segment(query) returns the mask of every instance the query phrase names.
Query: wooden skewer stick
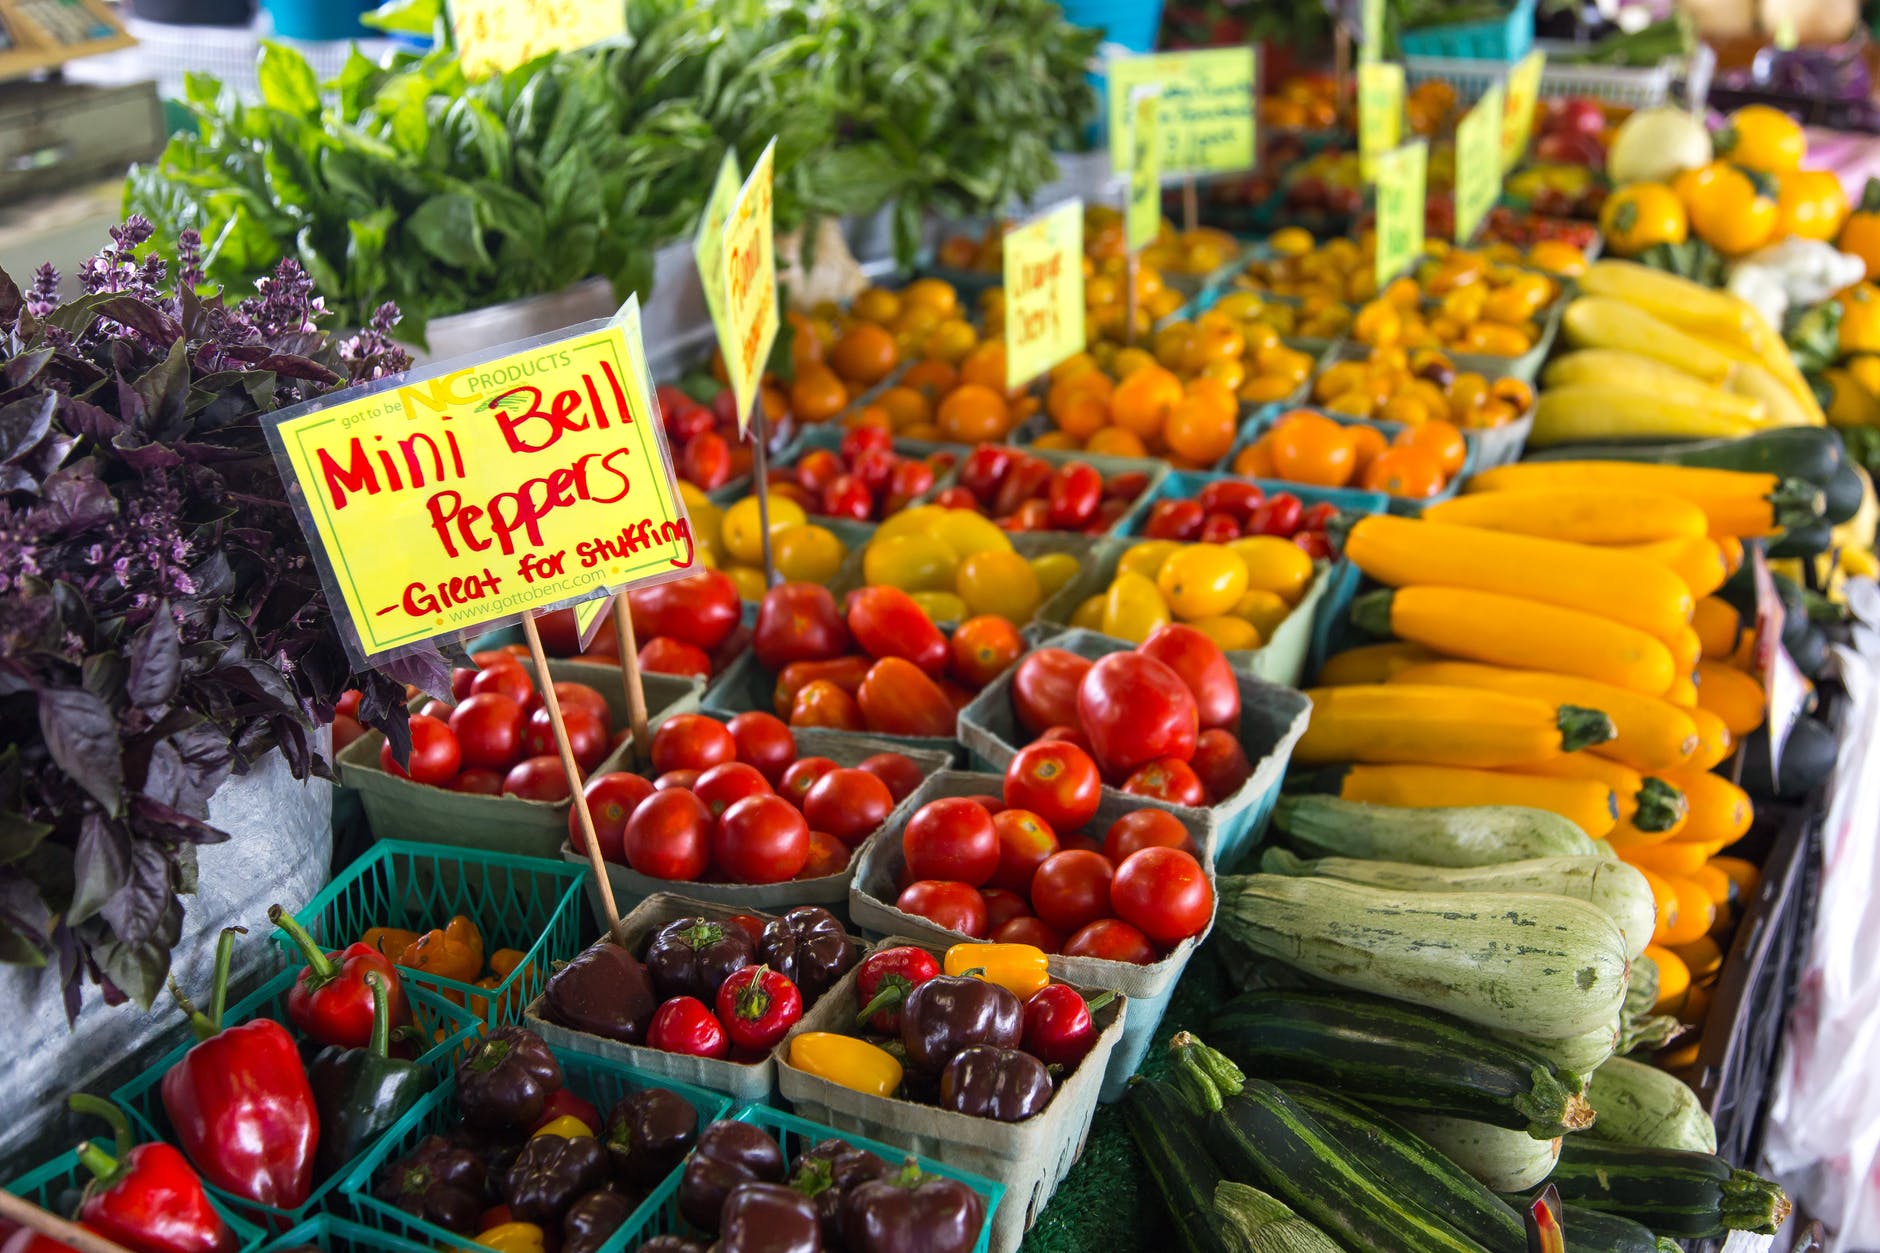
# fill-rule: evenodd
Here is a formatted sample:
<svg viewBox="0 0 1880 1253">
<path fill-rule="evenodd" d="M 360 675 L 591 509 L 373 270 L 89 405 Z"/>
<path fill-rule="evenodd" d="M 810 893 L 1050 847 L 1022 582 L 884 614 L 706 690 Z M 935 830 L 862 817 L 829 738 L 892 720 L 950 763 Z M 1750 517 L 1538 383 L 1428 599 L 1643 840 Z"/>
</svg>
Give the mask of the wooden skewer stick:
<svg viewBox="0 0 1880 1253">
<path fill-rule="evenodd" d="M 623 681 L 629 713 L 630 734 L 629 745 L 629 761 L 637 767 L 650 751 L 647 710 L 641 670 L 637 658 L 638 648 L 627 596 L 624 590 L 614 598 L 614 612 Z"/>
<path fill-rule="evenodd" d="M 1184 228 L 1186 232 L 1192 233 L 1198 229 L 1198 188 L 1195 176 L 1191 174 L 1183 180 L 1183 202 Z"/>
<path fill-rule="evenodd" d="M 82 1253 L 132 1253 L 123 1246 L 46 1210 L 21 1197 L 0 1190 L 0 1216 Z"/>
<path fill-rule="evenodd" d="M 559 699 L 548 676 L 548 665 L 534 615 L 526 614 L 523 618 L 524 632 L 538 673 L 543 679 L 541 692 L 571 791 L 571 797 L 585 840 L 588 857 L 599 888 L 610 934 L 616 944 L 624 942 L 622 924 L 605 863 L 601 855 L 591 812 L 584 793 L 583 783 L 569 740 Z"/>
<path fill-rule="evenodd" d="M 749 432 L 753 441 L 753 463 L 754 489 L 758 498 L 765 588 L 777 585 L 770 526 L 768 452 L 767 448 L 768 426 L 760 389 L 753 399 Z"/>
</svg>

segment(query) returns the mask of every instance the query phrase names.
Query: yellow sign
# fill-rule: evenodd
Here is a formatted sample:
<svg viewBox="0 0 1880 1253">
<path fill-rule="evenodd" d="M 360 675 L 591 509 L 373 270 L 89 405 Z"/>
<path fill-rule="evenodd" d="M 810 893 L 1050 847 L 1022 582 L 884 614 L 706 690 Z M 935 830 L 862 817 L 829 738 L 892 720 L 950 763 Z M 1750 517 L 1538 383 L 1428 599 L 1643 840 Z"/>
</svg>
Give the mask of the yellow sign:
<svg viewBox="0 0 1880 1253">
<path fill-rule="evenodd" d="M 1375 181 L 1374 164 L 1378 156 L 1397 147 L 1401 140 L 1404 96 L 1404 72 L 1402 64 L 1371 62 L 1358 66 L 1358 87 L 1359 141 L 1362 175 L 1366 181 Z"/>
<path fill-rule="evenodd" d="M 722 252 L 725 300 L 725 325 L 721 344 L 736 397 L 740 434 L 749 430 L 752 403 L 779 327 L 774 248 L 773 177 L 776 140 L 772 140 L 765 148 L 739 192 L 724 223 Z"/>
<path fill-rule="evenodd" d="M 1455 147 L 1455 242 L 1463 245 L 1470 241 L 1499 197 L 1502 183 L 1501 134 L 1505 94 L 1501 82 L 1494 82 L 1457 125 Z"/>
<path fill-rule="evenodd" d="M 1424 250 L 1425 202 L 1428 145 L 1426 140 L 1417 140 L 1380 155 L 1376 160 L 1375 280 L 1380 291 L 1394 277 L 1405 272 Z"/>
<path fill-rule="evenodd" d="M 702 215 L 695 241 L 695 259 L 708 309 L 721 346 L 729 346 L 732 338 L 726 328 L 724 308 L 724 226 L 742 183 L 735 150 L 727 150 Z"/>
<path fill-rule="evenodd" d="M 1161 154 L 1159 132 L 1159 91 L 1145 87 L 1135 93 L 1130 143 L 1131 152 L 1125 224 L 1126 250 L 1137 252 L 1154 241 L 1161 227 Z"/>
<path fill-rule="evenodd" d="M 1360 62 L 1374 62 L 1382 59 L 1384 36 L 1384 0 L 1361 0 L 1359 56 Z"/>
<path fill-rule="evenodd" d="M 1005 233 L 1003 278 L 1007 385 L 1014 390 L 1085 348 L 1083 260 L 1083 209 L 1080 201 L 1072 199 Z"/>
<path fill-rule="evenodd" d="M 1506 116 L 1502 132 L 1502 162 L 1504 170 L 1511 169 L 1523 159 L 1529 145 L 1545 62 L 1545 52 L 1536 48 L 1509 70 L 1507 81 Z"/>
<path fill-rule="evenodd" d="M 329 594 L 344 607 L 357 659 L 368 664 L 435 637 L 477 634 L 524 615 L 572 604 L 694 568 L 694 546 L 653 402 L 636 299 L 614 319 L 446 373 L 399 380 L 373 393 L 298 406 L 275 419 L 268 431 L 307 533 L 323 556 Z"/>
<path fill-rule="evenodd" d="M 1130 103 L 1133 92 L 1144 86 L 1160 86 L 1163 92 L 1158 127 L 1161 135 L 1162 175 L 1176 177 L 1245 171 L 1255 165 L 1255 59 L 1253 46 L 1115 58 L 1108 62 L 1108 120 L 1113 162 L 1129 152 L 1128 145 L 1114 139 L 1130 134 Z"/>
<path fill-rule="evenodd" d="M 545 54 L 579 49 L 627 35 L 626 5 L 595 0 L 448 0 L 454 42 L 467 73 L 509 70 Z"/>
</svg>

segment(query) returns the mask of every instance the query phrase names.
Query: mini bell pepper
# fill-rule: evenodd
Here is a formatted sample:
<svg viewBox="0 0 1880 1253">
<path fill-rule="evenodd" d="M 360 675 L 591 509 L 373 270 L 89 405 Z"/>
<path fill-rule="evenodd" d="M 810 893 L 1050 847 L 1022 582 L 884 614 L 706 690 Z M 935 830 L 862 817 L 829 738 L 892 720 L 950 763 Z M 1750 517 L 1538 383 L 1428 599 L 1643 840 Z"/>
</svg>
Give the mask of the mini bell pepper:
<svg viewBox="0 0 1880 1253">
<path fill-rule="evenodd" d="M 1066 984 L 1055 984 L 1040 990 L 1027 1000 L 1024 1008 L 1023 1049 L 1048 1065 L 1073 1066 L 1092 1048 L 1098 1036 L 1091 1013 L 1112 1002 L 1116 993 L 1107 991 L 1088 1001 Z"/>
<path fill-rule="evenodd" d="M 555 1227 L 579 1197 L 607 1182 L 612 1169 L 608 1153 L 592 1136 L 572 1138 L 538 1134 L 527 1142 L 504 1174 L 499 1192 L 517 1220 Z"/>
<path fill-rule="evenodd" d="M 911 945 L 877 950 L 863 960 L 857 970 L 857 1000 L 863 1007 L 857 1018 L 858 1025 L 883 1035 L 898 1036 L 901 1029 L 901 1006 L 913 988 L 941 974 L 940 964 L 925 950 Z"/>
<path fill-rule="evenodd" d="M 901 1038 L 914 1069 L 936 1075 L 962 1049 L 981 1044 L 1006 1049 L 1017 1048 L 1022 1039 L 1023 1002 L 1000 985 L 970 978 L 941 975 L 922 984 L 910 993 L 903 1008 Z"/>
<path fill-rule="evenodd" d="M 404 1025 L 411 1016 L 396 965 L 386 956 L 364 943 L 355 943 L 338 953 L 328 954 L 298 921 L 277 904 L 269 906 L 268 919 L 297 945 L 307 963 L 287 997 L 287 1015 L 296 1028 L 316 1043 L 360 1050 L 371 1043 L 379 1013 L 374 992 L 366 983 L 367 974 L 375 971 L 384 978 L 387 991 L 388 1030 Z"/>
<path fill-rule="evenodd" d="M 820 1253 L 823 1247 L 819 1217 L 811 1200 L 785 1185 L 766 1182 L 745 1182 L 734 1188 L 726 1199 L 721 1216 L 721 1237 L 716 1247 L 723 1253 Z"/>
<path fill-rule="evenodd" d="M 780 972 L 761 966 L 747 966 L 728 977 L 718 990 L 716 1001 L 717 1014 L 732 1045 L 746 1052 L 764 1052 L 773 1047 L 803 1015 L 803 999 L 795 984 Z"/>
<path fill-rule="evenodd" d="M 899 1172 L 857 1185 L 845 1195 L 842 1206 L 845 1247 L 853 1253 L 902 1253 L 913 1248 L 928 1253 L 967 1253 L 976 1246 L 986 1214 L 984 1197 L 961 1181 L 922 1173 L 911 1157 Z"/>
<path fill-rule="evenodd" d="M 473 983 L 483 973 L 484 951 L 483 940 L 474 922 L 462 914 L 451 918 L 445 927 L 426 932 L 408 946 L 397 958 L 397 965 L 463 983 Z"/>
<path fill-rule="evenodd" d="M 654 1015 L 646 1036 L 646 1045 L 670 1053 L 718 1059 L 726 1058 L 730 1050 L 730 1040 L 724 1027 L 705 1003 L 692 996 L 675 996 L 664 1003 Z"/>
<path fill-rule="evenodd" d="M 476 1236 L 477 1242 L 501 1253 L 545 1253 L 546 1246 L 544 1229 L 536 1223 L 513 1221 L 479 1232 Z"/>
<path fill-rule="evenodd" d="M 479 1216 L 484 1212 L 487 1174 L 483 1158 L 469 1149 L 454 1144 L 441 1135 L 428 1135 L 408 1154 L 386 1166 L 375 1184 L 375 1195 L 395 1207 L 458 1234 L 466 1235 L 478 1230 Z"/>
<path fill-rule="evenodd" d="M 313 1162 L 320 1133 L 319 1114 L 295 1040 L 279 1022 L 262 1018 L 224 1029 L 222 1022 L 235 937 L 243 928 L 226 928 L 218 940 L 210 1013 L 197 1011 L 172 978 L 170 988 L 200 1040 L 163 1077 L 159 1086 L 163 1105 L 185 1153 L 209 1183 L 258 1204 L 292 1209 L 304 1204 L 311 1190 Z"/>
<path fill-rule="evenodd" d="M 781 1183 L 786 1176 L 785 1154 L 776 1139 L 763 1129 L 752 1124 L 722 1118 L 708 1125 L 698 1138 L 697 1146 L 686 1161 L 677 1195 L 680 1213 L 693 1225 L 707 1232 L 717 1233 L 726 1200 L 738 1185 L 753 1182 Z"/>
<path fill-rule="evenodd" d="M 892 1054 L 859 1038 L 825 1032 L 805 1032 L 791 1039 L 788 1063 L 796 1068 L 847 1088 L 880 1096 L 892 1096 L 900 1086 L 903 1076 L 903 1066 Z"/>
<path fill-rule="evenodd" d="M 561 1253 L 595 1253 L 631 1216 L 636 1205 L 636 1199 L 608 1185 L 590 1192 L 576 1201 L 563 1218 Z"/>
<path fill-rule="evenodd" d="M 78 1159 L 95 1178 L 86 1187 L 76 1218 L 86 1228 L 113 1241 L 149 1253 L 231 1253 L 240 1242 L 212 1206 L 199 1176 L 178 1149 L 160 1142 L 133 1147 L 128 1118 L 116 1104 L 84 1093 L 69 1097 L 68 1105 L 74 1112 L 102 1116 L 111 1126 L 115 1141 L 115 1152 L 108 1153 L 89 1141 L 78 1147 Z"/>
<path fill-rule="evenodd" d="M 644 966 L 628 950 L 605 939 L 584 950 L 547 979 L 543 997 L 543 1017 L 576 1031 L 631 1044 L 640 1044 L 659 1004 Z"/>
<path fill-rule="evenodd" d="M 754 962 L 756 949 L 749 936 L 735 924 L 713 922 L 691 915 L 661 926 L 651 937 L 644 955 L 646 970 L 661 999 L 689 996 L 708 1004 L 727 977 Z"/>
<path fill-rule="evenodd" d="M 531 1132 L 532 1137 L 551 1136 L 562 1138 L 595 1138 L 595 1132 L 585 1121 L 573 1115 L 562 1115 Z"/>
<path fill-rule="evenodd" d="M 662 1180 L 683 1161 L 696 1139 L 697 1113 L 687 1101 L 668 1089 L 654 1087 L 636 1090 L 619 1099 L 609 1112 L 602 1141 L 624 1181 L 646 1189 Z"/>
<path fill-rule="evenodd" d="M 1051 1099 L 1054 1087 L 1042 1061 L 1021 1050 L 976 1045 L 961 1051 L 950 1060 L 941 1075 L 941 1106 L 955 1112 L 1007 1122 L 1019 1122 L 1042 1111 Z"/>
<path fill-rule="evenodd" d="M 863 1183 L 890 1175 L 894 1168 L 883 1158 L 840 1139 L 831 1137 L 818 1142 L 800 1153 L 793 1164 L 789 1185 L 810 1200 L 817 1211 L 825 1247 L 842 1248 L 841 1215 L 842 1201 L 847 1192 Z"/>
<path fill-rule="evenodd" d="M 968 942 L 950 946 L 944 957 L 944 971 L 949 976 L 972 976 L 1005 988 L 1024 1001 L 1049 984 L 1046 953 L 1036 946 L 1018 943 L 986 943 Z"/>
<path fill-rule="evenodd" d="M 350 1048 L 330 1045 L 320 1051 L 309 1065 L 308 1076 L 321 1121 L 321 1132 L 315 1163 L 321 1176 L 337 1172 L 393 1125 L 434 1086 L 433 1071 L 414 1061 L 390 1056 L 390 1011 L 387 979 L 375 969 L 364 976 L 375 1003 L 374 1027 L 366 1047 Z"/>
<path fill-rule="evenodd" d="M 858 955 L 840 920 L 826 909 L 815 906 L 798 906 L 766 924 L 759 945 L 759 960 L 780 971 L 796 985 L 806 1008 L 812 1006 L 854 966 Z"/>
<path fill-rule="evenodd" d="M 419 938 L 420 932 L 400 928 L 386 927 L 372 927 L 363 932 L 358 942 L 367 946 L 395 961 L 407 948 Z"/>
<path fill-rule="evenodd" d="M 458 1106 L 465 1121 L 473 1126 L 493 1130 L 516 1130 L 533 1125 L 544 1109 L 549 1095 L 562 1086 L 561 1066 L 542 1039 L 534 1033 L 518 1026 L 505 1026 L 474 1044 L 457 1066 Z"/>
</svg>

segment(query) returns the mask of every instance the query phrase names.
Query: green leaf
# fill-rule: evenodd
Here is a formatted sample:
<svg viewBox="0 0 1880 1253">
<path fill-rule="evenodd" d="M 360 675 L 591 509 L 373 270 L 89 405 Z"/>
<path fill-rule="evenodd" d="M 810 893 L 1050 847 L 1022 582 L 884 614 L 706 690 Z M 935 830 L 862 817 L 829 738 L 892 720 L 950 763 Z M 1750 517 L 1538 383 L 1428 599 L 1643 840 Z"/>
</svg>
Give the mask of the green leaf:
<svg viewBox="0 0 1880 1253">
<path fill-rule="evenodd" d="M 309 63 L 299 52 L 271 40 L 263 40 L 257 71 L 258 84 L 264 104 L 310 122 L 318 121 L 321 104 L 317 79 Z"/>
<path fill-rule="evenodd" d="M 453 193 L 430 197 L 405 222 L 406 233 L 432 257 L 464 270 L 488 270 L 493 265 L 483 241 L 483 230 L 479 223 L 476 203 L 467 195 Z"/>
<path fill-rule="evenodd" d="M 37 822 L 16 813 L 0 811 L 0 865 L 12 863 L 32 853 L 55 828 L 50 824 Z"/>
</svg>

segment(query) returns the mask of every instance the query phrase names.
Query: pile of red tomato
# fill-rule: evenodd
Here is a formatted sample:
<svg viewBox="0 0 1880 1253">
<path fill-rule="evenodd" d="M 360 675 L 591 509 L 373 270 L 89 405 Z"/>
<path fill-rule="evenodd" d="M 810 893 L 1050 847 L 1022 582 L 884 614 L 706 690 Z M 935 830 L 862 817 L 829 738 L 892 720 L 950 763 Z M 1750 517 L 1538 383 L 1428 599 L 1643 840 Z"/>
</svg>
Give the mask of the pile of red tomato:
<svg viewBox="0 0 1880 1253">
<path fill-rule="evenodd" d="M 750 472 L 753 454 L 751 445 L 739 436 L 735 408 L 735 394 L 728 386 L 718 391 L 710 405 L 701 404 L 675 385 L 661 384 L 654 389 L 679 477 L 708 492 Z"/>
<path fill-rule="evenodd" d="M 1289 539 L 1316 560 L 1329 559 L 1333 552 L 1325 530 L 1338 513 L 1336 507 L 1327 501 L 1307 507 L 1295 493 L 1281 491 L 1269 496 L 1259 485 L 1237 479 L 1224 479 L 1207 483 L 1194 498 L 1158 500 L 1151 505 L 1142 529 L 1146 538 L 1190 542 L 1227 543 L 1239 538 L 1262 535 Z"/>
<path fill-rule="evenodd" d="M 1072 461 L 1056 466 L 1042 458 L 1006 445 L 981 443 L 961 463 L 958 483 L 943 490 L 933 502 L 941 507 L 971 509 L 996 521 L 1002 528 L 1014 532 L 1053 531 L 1100 534 L 1109 530 L 1149 485 L 1146 472 L 1126 471 L 1106 478 L 1087 462 Z"/>
<path fill-rule="evenodd" d="M 704 569 L 686 577 L 657 584 L 636 586 L 627 593 L 642 671 L 710 679 L 740 651 L 744 640 L 740 630 L 741 603 L 735 583 L 720 571 Z M 618 662 L 619 642 L 611 614 L 603 619 L 587 649 L 582 651 L 572 610 L 557 610 L 542 615 L 536 620 L 546 654 L 554 658 L 581 657 L 602 662 Z"/>
<path fill-rule="evenodd" d="M 813 449 L 803 454 L 794 466 L 771 471 L 772 494 L 795 500 L 807 513 L 864 521 L 879 521 L 902 509 L 933 488 L 937 475 L 953 467 L 954 453 L 938 452 L 925 459 L 904 457 L 894 451 L 890 431 L 877 427 L 856 426 L 843 433 L 838 450 Z"/>
</svg>

